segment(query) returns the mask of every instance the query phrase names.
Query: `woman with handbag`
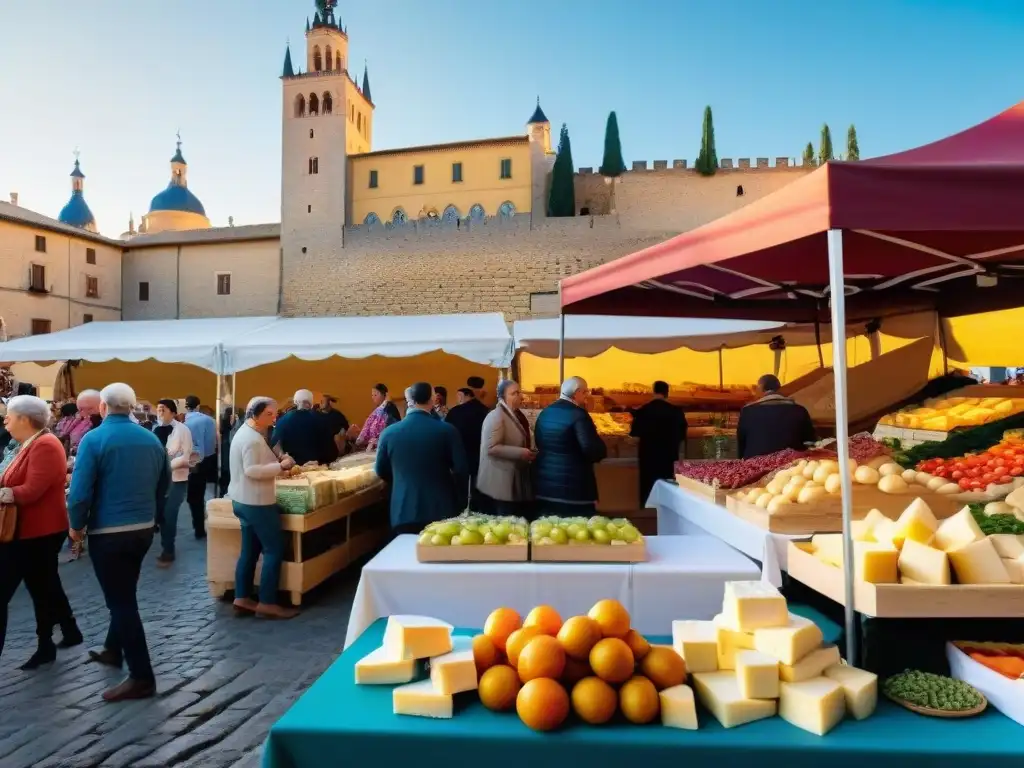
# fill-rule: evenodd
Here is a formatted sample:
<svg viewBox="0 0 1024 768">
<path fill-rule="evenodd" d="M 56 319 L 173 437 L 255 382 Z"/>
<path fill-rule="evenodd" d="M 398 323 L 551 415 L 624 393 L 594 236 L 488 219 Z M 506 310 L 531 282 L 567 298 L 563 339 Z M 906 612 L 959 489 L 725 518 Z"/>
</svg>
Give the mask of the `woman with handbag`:
<svg viewBox="0 0 1024 768">
<path fill-rule="evenodd" d="M 498 404 L 484 419 L 481 433 L 480 464 L 476 482 L 478 491 L 496 500 L 497 514 L 533 518 L 532 464 L 537 455 L 533 449 L 529 422 L 520 409 L 522 397 L 518 383 L 504 378 L 497 387 Z"/>
<path fill-rule="evenodd" d="M 83 642 L 58 574 L 58 554 L 67 536 L 69 527 L 65 494 L 66 458 L 60 441 L 46 430 L 51 416 L 46 402 L 34 396 L 20 395 L 9 400 L 4 425 L 19 446 L 0 466 L 0 653 L 6 636 L 8 605 L 20 583 L 24 581 L 33 603 L 37 627 L 38 645 L 36 652 L 20 669 L 32 670 L 56 660 L 56 649 L 52 637 L 54 627 L 59 624 L 63 635 L 60 647 L 67 648 Z"/>
</svg>

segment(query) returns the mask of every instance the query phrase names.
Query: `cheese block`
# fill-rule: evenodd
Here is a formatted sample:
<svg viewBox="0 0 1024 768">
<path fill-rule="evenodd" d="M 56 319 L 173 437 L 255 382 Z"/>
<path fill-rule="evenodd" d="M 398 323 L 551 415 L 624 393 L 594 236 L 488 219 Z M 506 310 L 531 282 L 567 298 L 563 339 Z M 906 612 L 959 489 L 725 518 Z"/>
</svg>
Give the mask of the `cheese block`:
<svg viewBox="0 0 1024 768">
<path fill-rule="evenodd" d="M 735 653 L 740 650 L 754 650 L 753 632 L 740 632 L 732 629 L 725 625 L 725 620 L 722 614 L 717 614 L 712 621 L 716 629 L 717 660 L 719 670 L 735 670 Z"/>
<path fill-rule="evenodd" d="M 677 620 L 672 622 L 673 647 L 686 663 L 686 667 L 689 672 L 713 672 L 718 669 L 717 660 L 717 629 L 714 623 L 710 621 L 691 621 Z"/>
<path fill-rule="evenodd" d="M 423 659 L 441 655 L 452 651 L 451 625 L 437 619 L 422 616 L 402 615 L 389 616 L 384 635 L 384 646 L 391 658 L 402 659 Z"/>
<path fill-rule="evenodd" d="M 793 665 L 812 651 L 820 647 L 823 641 L 823 635 L 818 625 L 803 618 L 800 622 L 790 622 L 787 626 L 757 629 L 754 633 L 755 649 L 774 658 L 783 664 Z"/>
<path fill-rule="evenodd" d="M 454 694 L 477 689 L 478 675 L 472 647 L 466 648 L 465 643 L 459 642 L 454 650 L 430 660 L 430 678 L 436 691 L 443 694 Z M 461 637 L 452 639 L 462 641 Z"/>
<path fill-rule="evenodd" d="M 993 534 L 988 536 L 993 545 L 1001 558 L 1008 559 L 1015 559 L 1024 556 L 1024 536 L 1013 535 L 1009 534 Z"/>
<path fill-rule="evenodd" d="M 800 682 L 820 676 L 824 670 L 840 662 L 840 655 L 838 647 L 834 645 L 826 645 L 811 652 L 794 665 L 779 664 L 779 676 L 781 680 L 788 682 Z"/>
<path fill-rule="evenodd" d="M 846 665 L 836 664 L 824 670 L 824 676 L 838 683 L 844 691 L 846 709 L 856 720 L 863 720 L 870 716 L 876 710 L 878 690 L 878 676 L 868 671 Z"/>
<path fill-rule="evenodd" d="M 991 541 L 985 538 L 947 552 L 949 560 L 960 584 L 1011 584 L 1008 572 Z"/>
<path fill-rule="evenodd" d="M 901 551 L 898 565 L 902 575 L 920 584 L 939 585 L 947 585 L 951 584 L 949 560 L 945 552 L 911 540 L 905 542 Z"/>
<path fill-rule="evenodd" d="M 887 545 L 896 548 L 895 539 L 897 533 L 897 529 L 895 521 L 887 519 L 877 522 L 872 531 L 872 538 L 878 543 Z"/>
<path fill-rule="evenodd" d="M 884 521 L 889 521 L 889 518 L 883 514 L 879 509 L 871 509 L 863 519 L 861 522 L 865 524 L 865 528 L 873 532 L 875 528 L 880 523 Z"/>
<path fill-rule="evenodd" d="M 957 513 L 943 521 L 936 531 L 933 546 L 948 552 L 984 539 L 985 535 L 975 520 L 969 508 L 966 506 Z"/>
<path fill-rule="evenodd" d="M 1016 584 L 1024 584 L 1024 556 L 1013 559 L 1003 558 L 1002 562 L 1007 571 L 1011 583 Z"/>
<path fill-rule="evenodd" d="M 723 606 L 723 613 L 731 626 L 738 631 L 748 632 L 764 627 L 785 626 L 788 619 L 788 611 L 786 600 L 776 588 L 762 581 L 726 582 Z"/>
<path fill-rule="evenodd" d="M 873 536 L 873 526 L 868 520 L 854 520 L 851 523 L 852 540 L 862 542 L 874 541 Z"/>
<path fill-rule="evenodd" d="M 824 562 L 828 563 L 837 567 L 842 567 L 843 559 L 843 535 L 840 533 L 832 533 L 828 534 L 814 534 L 811 539 L 811 544 L 814 549 L 815 556 Z"/>
<path fill-rule="evenodd" d="M 889 544 L 869 542 L 854 542 L 855 568 L 856 577 L 866 582 L 877 584 L 898 583 L 898 571 L 899 551 Z"/>
<path fill-rule="evenodd" d="M 681 684 L 663 690 L 659 692 L 661 720 L 663 726 L 689 730 L 698 730 L 698 723 L 693 690 L 687 685 Z"/>
<path fill-rule="evenodd" d="M 703 706 L 711 712 L 724 728 L 730 728 L 758 720 L 773 717 L 777 711 L 777 702 L 771 698 L 758 700 L 745 698 L 741 695 L 736 675 L 731 672 L 710 672 L 695 674 L 692 678 L 695 691 Z"/>
<path fill-rule="evenodd" d="M 841 721 L 845 713 L 845 694 L 841 684 L 824 676 L 801 682 L 780 682 L 779 716 L 793 725 L 817 735 L 825 735 Z"/>
<path fill-rule="evenodd" d="M 431 680 L 427 679 L 396 687 L 393 691 L 393 714 L 445 719 L 453 718 L 453 695 L 437 692 Z"/>
<path fill-rule="evenodd" d="M 310 473 L 307 475 L 310 485 L 311 508 L 315 510 L 327 506 L 336 502 L 337 496 L 334 478 L 321 473 Z"/>
<path fill-rule="evenodd" d="M 897 548 L 901 548 L 906 539 L 927 545 L 932 539 L 938 527 L 938 522 L 927 504 L 921 498 L 915 498 L 896 521 L 896 527 L 892 541 Z"/>
<path fill-rule="evenodd" d="M 414 659 L 396 659 L 389 656 L 385 647 L 381 646 L 368 654 L 355 663 L 355 683 L 363 685 L 378 685 L 408 683 L 416 678 L 418 662 Z"/>
<path fill-rule="evenodd" d="M 750 699 L 771 699 L 778 698 L 779 692 L 779 664 L 777 659 L 755 650 L 743 650 L 736 653 L 735 659 L 736 669 L 736 676 L 742 697 Z"/>
</svg>

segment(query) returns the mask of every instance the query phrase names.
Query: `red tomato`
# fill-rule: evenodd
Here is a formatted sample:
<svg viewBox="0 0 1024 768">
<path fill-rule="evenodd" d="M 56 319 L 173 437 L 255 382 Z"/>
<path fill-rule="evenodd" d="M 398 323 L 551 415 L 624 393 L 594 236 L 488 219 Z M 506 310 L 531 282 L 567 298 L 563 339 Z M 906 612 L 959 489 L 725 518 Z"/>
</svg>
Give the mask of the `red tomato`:
<svg viewBox="0 0 1024 768">
<path fill-rule="evenodd" d="M 1019 466 L 1024 466 L 1024 454 L 1019 454 L 1014 457 L 1014 465 Z"/>
<path fill-rule="evenodd" d="M 994 482 L 995 478 L 997 477 L 994 473 L 990 472 L 985 472 L 980 478 L 983 484 L 986 486 Z"/>
<path fill-rule="evenodd" d="M 999 457 L 994 459 L 992 463 L 995 466 L 1000 466 L 998 467 L 1006 466 L 1007 461 L 1004 457 Z"/>
<path fill-rule="evenodd" d="M 998 480 L 999 484 L 1004 485 L 1012 482 L 1012 475 L 1001 475 Z"/>
<path fill-rule="evenodd" d="M 946 458 L 938 457 L 933 460 L 935 462 L 936 466 L 940 466 L 944 464 L 946 462 Z"/>
<path fill-rule="evenodd" d="M 955 481 L 961 480 L 965 475 L 964 471 L 958 468 L 952 471 L 950 475 L 950 478 Z"/>
<path fill-rule="evenodd" d="M 958 482 L 959 487 L 964 490 L 970 490 L 972 481 L 969 477 L 963 477 Z"/>
<path fill-rule="evenodd" d="M 974 466 L 966 473 L 970 478 L 976 478 L 980 477 L 983 471 L 980 467 Z"/>
<path fill-rule="evenodd" d="M 1014 477 L 1021 476 L 1024 472 L 1024 466 L 1016 465 L 1010 469 L 1010 475 Z"/>
<path fill-rule="evenodd" d="M 975 479 L 970 481 L 970 489 L 975 490 L 980 489 L 984 487 L 984 483 L 979 480 Z"/>
<path fill-rule="evenodd" d="M 973 468 L 982 465 L 985 461 L 977 456 L 971 456 L 966 458 L 966 463 L 968 466 Z"/>
<path fill-rule="evenodd" d="M 936 477 L 947 478 L 949 475 L 951 470 L 945 466 L 940 466 L 935 470 L 934 474 Z"/>
</svg>

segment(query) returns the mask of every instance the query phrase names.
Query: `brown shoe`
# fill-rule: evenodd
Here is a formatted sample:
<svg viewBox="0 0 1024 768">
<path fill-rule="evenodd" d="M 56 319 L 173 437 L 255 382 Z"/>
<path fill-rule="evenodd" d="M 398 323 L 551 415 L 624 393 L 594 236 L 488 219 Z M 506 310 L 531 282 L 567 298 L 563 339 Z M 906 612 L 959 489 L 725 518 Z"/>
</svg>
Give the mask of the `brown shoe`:
<svg viewBox="0 0 1024 768">
<path fill-rule="evenodd" d="M 237 616 L 251 616 L 257 612 L 258 606 L 254 600 L 247 598 L 243 598 L 234 600 L 233 605 L 234 611 Z"/>
<path fill-rule="evenodd" d="M 292 608 L 287 608 L 274 604 L 267 604 L 259 603 L 256 608 L 256 615 L 263 618 L 283 620 L 291 619 L 299 615 L 299 610 Z"/>
<path fill-rule="evenodd" d="M 101 697 L 108 702 L 117 702 L 150 698 L 156 695 L 155 682 L 138 680 L 128 677 L 120 684 L 104 692 Z"/>
</svg>

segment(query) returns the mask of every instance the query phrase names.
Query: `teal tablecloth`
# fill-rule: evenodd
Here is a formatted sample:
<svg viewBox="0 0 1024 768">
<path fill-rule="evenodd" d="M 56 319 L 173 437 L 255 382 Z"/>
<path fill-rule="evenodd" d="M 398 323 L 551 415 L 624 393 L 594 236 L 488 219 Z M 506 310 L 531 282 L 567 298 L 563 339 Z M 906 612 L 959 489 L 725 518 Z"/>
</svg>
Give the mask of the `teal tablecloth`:
<svg viewBox="0 0 1024 768">
<path fill-rule="evenodd" d="M 684 731 L 655 725 L 637 726 L 624 723 L 595 728 L 571 721 L 558 732 L 544 734 L 532 732 L 512 713 L 494 713 L 485 709 L 471 692 L 456 698 L 456 716 L 448 721 L 393 715 L 391 686 L 355 686 L 354 663 L 381 643 L 385 619 L 372 625 L 287 712 L 269 733 L 264 755 L 263 768 L 328 768 L 332 766 L 395 766 L 409 763 L 421 768 L 565 768 L 582 763 L 596 767 L 632 765 L 641 768 L 761 765 L 794 768 L 861 768 L 906 767 L 912 759 L 927 767 L 1024 766 L 1024 729 L 993 710 L 974 718 L 952 720 L 921 717 L 881 700 L 876 716 L 861 722 L 846 720 L 824 737 L 813 736 L 776 717 L 726 730 L 709 714 L 701 710 L 699 731 Z"/>
</svg>

